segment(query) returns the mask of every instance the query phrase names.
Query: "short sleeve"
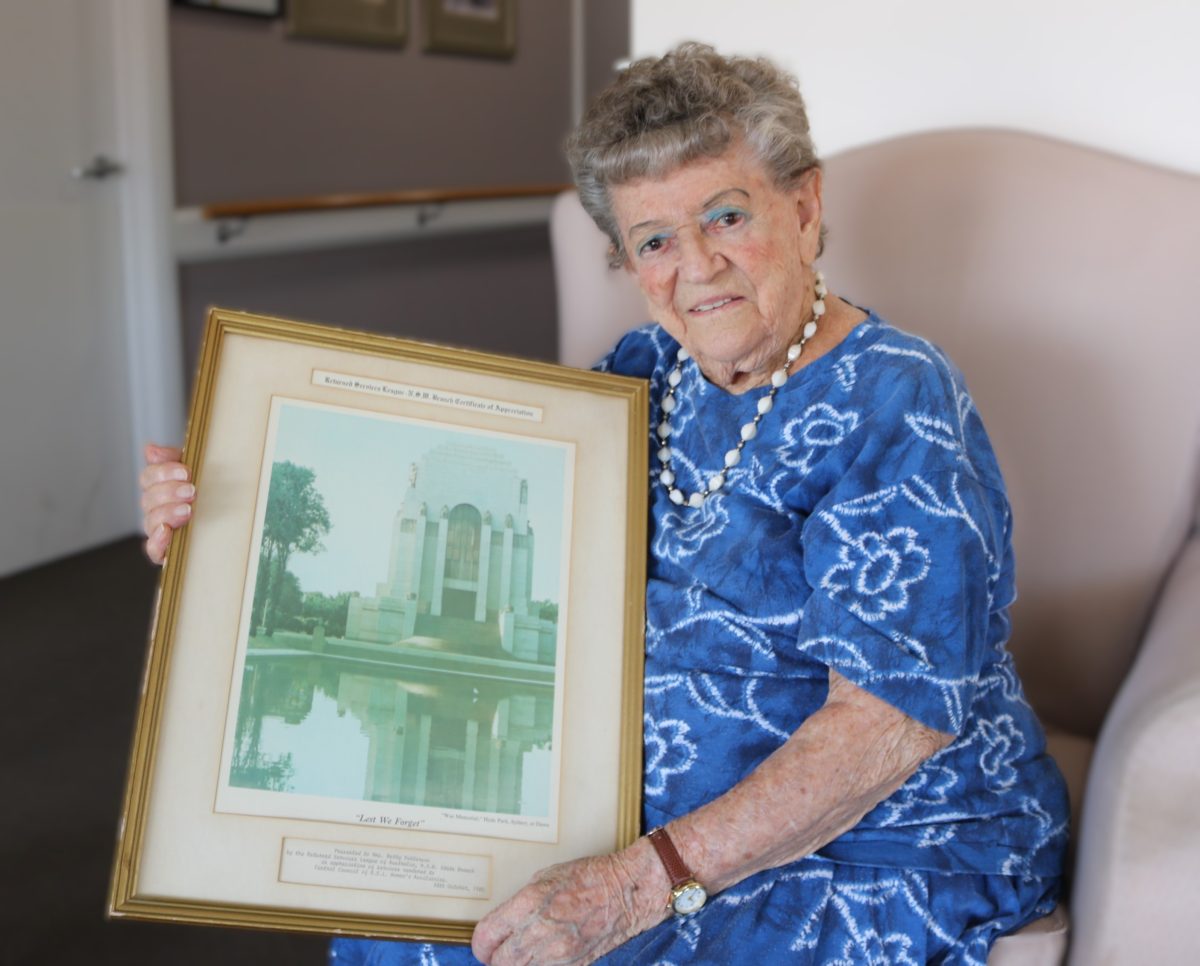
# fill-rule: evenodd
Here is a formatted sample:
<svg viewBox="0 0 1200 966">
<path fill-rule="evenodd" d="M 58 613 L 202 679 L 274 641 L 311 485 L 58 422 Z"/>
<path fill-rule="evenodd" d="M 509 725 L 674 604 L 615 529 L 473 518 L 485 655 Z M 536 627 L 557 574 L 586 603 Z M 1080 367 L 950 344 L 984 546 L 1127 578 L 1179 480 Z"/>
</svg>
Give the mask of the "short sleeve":
<svg viewBox="0 0 1200 966">
<path fill-rule="evenodd" d="M 664 346 L 671 343 L 670 338 L 656 325 L 650 324 L 630 331 L 621 337 L 612 349 L 591 367 L 595 371 L 649 379 L 661 359 Z"/>
<path fill-rule="evenodd" d="M 617 352 L 617 348 L 614 346 L 591 366 L 592 371 L 605 373 L 612 371 Z"/>
<path fill-rule="evenodd" d="M 802 531 L 805 576 L 812 589 L 801 620 L 798 645 L 802 653 L 838 671 L 849 680 L 931 728 L 957 735 L 961 730 L 992 641 L 989 635 L 997 587 L 1007 571 L 1008 504 L 1004 496 L 964 471 L 943 470 L 912 475 L 866 493 L 854 491 L 853 474 L 827 494 L 806 521 Z"/>
</svg>

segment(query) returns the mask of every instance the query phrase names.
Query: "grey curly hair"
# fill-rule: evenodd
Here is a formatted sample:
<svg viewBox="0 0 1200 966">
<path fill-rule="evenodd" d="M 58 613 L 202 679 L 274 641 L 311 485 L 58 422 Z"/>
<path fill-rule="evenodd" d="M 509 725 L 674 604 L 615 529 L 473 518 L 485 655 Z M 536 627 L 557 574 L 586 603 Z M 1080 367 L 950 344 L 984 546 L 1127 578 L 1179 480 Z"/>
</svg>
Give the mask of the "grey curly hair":
<svg viewBox="0 0 1200 966">
<path fill-rule="evenodd" d="M 743 141 L 780 187 L 790 187 L 809 170 L 822 167 L 812 145 L 805 105 L 794 77 L 764 58 L 724 57 L 706 44 L 685 41 L 660 58 L 646 58 L 633 63 L 592 103 L 575 131 L 566 140 L 565 151 L 583 207 L 610 239 L 610 266 L 624 265 L 626 254 L 611 206 L 610 188 L 643 177 L 660 177 L 698 158 L 721 156 L 734 142 Z"/>
</svg>

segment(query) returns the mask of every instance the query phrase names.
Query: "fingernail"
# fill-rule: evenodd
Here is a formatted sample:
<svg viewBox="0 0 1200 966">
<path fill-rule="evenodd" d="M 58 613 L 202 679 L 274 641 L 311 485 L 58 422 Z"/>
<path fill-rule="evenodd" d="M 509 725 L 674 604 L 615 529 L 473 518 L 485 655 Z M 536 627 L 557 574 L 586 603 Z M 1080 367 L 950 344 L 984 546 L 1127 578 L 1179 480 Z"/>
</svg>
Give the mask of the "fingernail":
<svg viewBox="0 0 1200 966">
<path fill-rule="evenodd" d="M 173 515 L 178 518 L 185 518 L 191 514 L 191 506 L 188 504 L 182 504 L 175 507 L 173 511 Z"/>
<path fill-rule="evenodd" d="M 169 475 L 169 479 L 174 480 L 187 480 L 188 476 L 186 468 L 178 467 L 171 470 Z"/>
<path fill-rule="evenodd" d="M 191 484 L 185 484 L 185 485 L 178 487 L 176 491 L 176 497 L 179 499 L 189 499 L 193 497 L 195 493 L 195 487 Z"/>
</svg>

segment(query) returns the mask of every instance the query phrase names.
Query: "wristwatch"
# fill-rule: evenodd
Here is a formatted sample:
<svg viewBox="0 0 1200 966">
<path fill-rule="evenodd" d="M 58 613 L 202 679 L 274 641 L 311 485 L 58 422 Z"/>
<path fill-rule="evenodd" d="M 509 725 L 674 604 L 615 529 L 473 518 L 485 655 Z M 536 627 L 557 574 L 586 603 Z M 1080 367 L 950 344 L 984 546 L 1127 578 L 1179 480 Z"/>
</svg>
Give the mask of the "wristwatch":
<svg viewBox="0 0 1200 966">
<path fill-rule="evenodd" d="M 696 880 L 678 853 L 665 828 L 659 827 L 650 832 L 647 837 L 654 847 L 671 881 L 671 890 L 668 900 L 668 907 L 678 916 L 686 916 L 694 913 L 703 907 L 708 897 L 706 890 Z"/>
</svg>

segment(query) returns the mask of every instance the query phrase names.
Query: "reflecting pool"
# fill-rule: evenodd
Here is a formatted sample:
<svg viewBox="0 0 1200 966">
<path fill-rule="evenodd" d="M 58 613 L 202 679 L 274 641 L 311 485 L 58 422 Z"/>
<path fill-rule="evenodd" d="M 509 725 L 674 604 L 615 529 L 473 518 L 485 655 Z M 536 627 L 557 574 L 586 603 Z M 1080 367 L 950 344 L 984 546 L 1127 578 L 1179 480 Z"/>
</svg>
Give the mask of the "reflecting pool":
<svg viewBox="0 0 1200 966">
<path fill-rule="evenodd" d="M 519 662 L 469 657 L 414 645 L 332 647 L 324 654 L 298 647 L 253 646 L 247 655 L 239 695 L 229 785 L 251 789 L 528 816 L 546 816 L 549 811 L 554 698 L 553 669 Z"/>
</svg>

